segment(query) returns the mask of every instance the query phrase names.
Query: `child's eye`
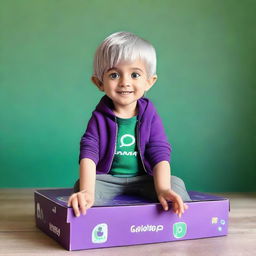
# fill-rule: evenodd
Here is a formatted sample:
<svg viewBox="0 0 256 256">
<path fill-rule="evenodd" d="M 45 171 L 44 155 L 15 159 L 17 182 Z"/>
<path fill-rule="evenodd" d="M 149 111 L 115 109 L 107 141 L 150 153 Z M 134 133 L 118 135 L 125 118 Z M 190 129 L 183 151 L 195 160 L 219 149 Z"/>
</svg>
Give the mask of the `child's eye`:
<svg viewBox="0 0 256 256">
<path fill-rule="evenodd" d="M 109 75 L 111 79 L 115 79 L 119 78 L 119 74 L 117 73 L 112 73 Z"/>
<path fill-rule="evenodd" d="M 132 78 L 136 78 L 140 77 L 140 74 L 135 72 L 134 71 L 131 75 Z"/>
</svg>

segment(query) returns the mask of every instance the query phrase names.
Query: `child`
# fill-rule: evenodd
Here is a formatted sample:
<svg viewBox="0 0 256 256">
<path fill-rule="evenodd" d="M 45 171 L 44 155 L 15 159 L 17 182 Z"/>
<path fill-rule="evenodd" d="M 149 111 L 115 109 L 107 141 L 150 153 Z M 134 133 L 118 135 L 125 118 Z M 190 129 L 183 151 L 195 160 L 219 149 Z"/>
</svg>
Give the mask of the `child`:
<svg viewBox="0 0 256 256">
<path fill-rule="evenodd" d="M 190 200 L 183 181 L 177 177 L 170 175 L 170 157 L 171 147 L 167 140 L 162 123 L 153 105 L 148 99 L 142 96 L 153 86 L 157 79 L 156 72 L 156 55 L 154 47 L 147 41 L 129 32 L 117 32 L 106 38 L 96 51 L 94 62 L 94 74 L 91 79 L 98 89 L 105 93 L 93 113 L 80 143 L 80 178 L 75 185 L 75 193 L 70 196 L 68 205 L 73 207 L 76 217 L 80 216 L 80 212 L 84 215 L 88 209 L 94 205 L 99 205 L 104 201 L 109 200 L 120 194 L 136 194 L 150 199 L 159 200 L 165 210 L 168 210 L 168 201 L 173 201 L 172 207 L 175 213 L 180 217 L 188 207 L 182 202 Z"/>
</svg>

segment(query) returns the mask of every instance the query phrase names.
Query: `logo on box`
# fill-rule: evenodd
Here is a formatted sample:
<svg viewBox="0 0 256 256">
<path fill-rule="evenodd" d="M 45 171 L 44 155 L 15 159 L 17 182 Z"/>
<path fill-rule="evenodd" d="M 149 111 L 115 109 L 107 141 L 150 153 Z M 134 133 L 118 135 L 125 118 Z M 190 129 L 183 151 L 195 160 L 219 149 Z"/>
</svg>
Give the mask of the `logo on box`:
<svg viewBox="0 0 256 256">
<path fill-rule="evenodd" d="M 101 223 L 103 224 L 97 224 L 99 225 L 95 226 L 92 232 L 92 243 L 105 243 L 107 241 L 108 235 L 108 225 L 105 223 Z"/>
<path fill-rule="evenodd" d="M 173 233 L 174 237 L 179 239 L 180 238 L 184 237 L 186 235 L 187 231 L 187 226 L 185 222 L 176 222 L 178 223 L 174 223 L 173 226 Z"/>
<path fill-rule="evenodd" d="M 38 219 L 42 220 L 43 222 L 44 218 L 44 214 L 42 209 L 39 203 L 37 203 L 37 208 L 36 206 L 37 211 L 37 215 L 36 215 Z"/>
</svg>

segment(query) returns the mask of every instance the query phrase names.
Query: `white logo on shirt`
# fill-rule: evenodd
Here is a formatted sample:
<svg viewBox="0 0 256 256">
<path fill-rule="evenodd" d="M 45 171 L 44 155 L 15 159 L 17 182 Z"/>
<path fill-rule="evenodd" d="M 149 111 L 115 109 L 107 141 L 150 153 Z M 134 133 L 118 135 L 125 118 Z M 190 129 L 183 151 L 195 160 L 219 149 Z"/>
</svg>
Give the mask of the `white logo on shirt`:
<svg viewBox="0 0 256 256">
<path fill-rule="evenodd" d="M 120 147 L 124 147 L 125 145 L 125 147 L 132 146 L 135 142 L 135 137 L 129 134 L 126 134 L 122 136 L 120 140 L 121 144 Z M 130 138 L 128 141 L 130 141 L 131 138 L 131 140 L 131 142 L 127 143 L 124 142 L 125 138 Z"/>
<path fill-rule="evenodd" d="M 137 151 L 133 152 L 129 152 L 125 151 L 121 152 L 123 151 L 117 151 L 116 150 L 115 155 L 128 156 L 135 156 L 136 157 L 138 153 Z"/>
</svg>

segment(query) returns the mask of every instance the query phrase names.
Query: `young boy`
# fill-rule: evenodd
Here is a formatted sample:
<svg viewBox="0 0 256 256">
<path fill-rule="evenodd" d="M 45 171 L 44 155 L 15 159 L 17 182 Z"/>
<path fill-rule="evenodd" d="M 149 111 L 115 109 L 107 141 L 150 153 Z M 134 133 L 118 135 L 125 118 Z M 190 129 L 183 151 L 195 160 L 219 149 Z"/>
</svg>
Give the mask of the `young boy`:
<svg viewBox="0 0 256 256">
<path fill-rule="evenodd" d="M 80 212 L 84 215 L 88 209 L 94 205 L 99 205 L 104 201 L 109 200 L 120 194 L 136 194 L 150 199 L 159 200 L 165 210 L 168 210 L 168 201 L 173 201 L 172 207 L 175 213 L 180 217 L 188 207 L 182 202 L 190 200 L 183 181 L 177 177 L 170 175 L 170 157 L 171 147 L 167 140 L 162 123 L 153 105 L 148 99 L 142 96 L 153 86 L 157 79 L 156 72 L 156 55 L 154 47 L 147 41 L 129 32 L 118 32 L 107 37 L 97 49 L 94 61 L 94 74 L 91 79 L 98 89 L 105 93 L 93 113 L 80 143 L 80 178 L 75 185 L 75 193 L 70 196 L 68 205 L 73 207 L 76 217 L 80 216 Z"/>
</svg>

